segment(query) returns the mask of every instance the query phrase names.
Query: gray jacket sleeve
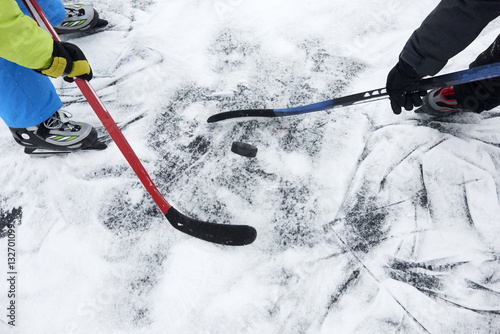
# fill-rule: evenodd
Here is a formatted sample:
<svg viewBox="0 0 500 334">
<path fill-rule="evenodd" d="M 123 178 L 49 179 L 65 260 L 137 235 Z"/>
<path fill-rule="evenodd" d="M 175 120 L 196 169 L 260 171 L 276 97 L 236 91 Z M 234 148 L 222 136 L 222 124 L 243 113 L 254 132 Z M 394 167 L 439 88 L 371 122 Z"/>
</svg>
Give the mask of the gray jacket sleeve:
<svg viewBox="0 0 500 334">
<path fill-rule="evenodd" d="M 480 33 L 486 26 L 491 21 L 500 15 L 500 0 L 442 0 L 423 22 L 421 26 L 414 32 L 406 44 L 400 56 L 405 61 L 415 69 L 421 76 L 434 75 L 442 69 L 446 64 L 448 60 L 466 48 Z"/>
</svg>

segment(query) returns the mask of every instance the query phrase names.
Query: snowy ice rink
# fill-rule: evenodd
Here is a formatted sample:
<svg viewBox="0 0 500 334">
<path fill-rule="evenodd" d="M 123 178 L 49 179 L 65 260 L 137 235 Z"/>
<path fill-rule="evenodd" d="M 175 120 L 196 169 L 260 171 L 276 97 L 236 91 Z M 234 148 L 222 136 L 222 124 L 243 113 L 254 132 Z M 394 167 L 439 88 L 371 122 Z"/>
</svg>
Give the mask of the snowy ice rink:
<svg viewBox="0 0 500 334">
<path fill-rule="evenodd" d="M 386 100 L 300 116 L 271 119 L 243 119 L 208 124 L 205 119 L 216 113 L 233 109 L 294 107 L 384 86 L 388 71 L 393 67 L 406 40 L 439 1 L 353 0 L 316 1 L 280 0 L 105 0 L 89 2 L 111 23 L 106 30 L 93 35 L 71 35 L 63 38 L 80 46 L 90 60 L 95 76 L 91 83 L 126 136 L 165 198 L 184 214 L 211 222 L 251 225 L 258 230 L 257 241 L 246 247 L 223 247 L 195 239 L 174 230 L 158 210 L 113 142 L 105 151 L 78 153 L 67 157 L 29 158 L 15 142 L 3 122 L 0 126 L 0 219 L 15 223 L 16 277 L 16 327 L 9 326 L 8 237 L 0 238 L 0 320 L 0 333 L 57 334 L 187 333 L 212 334 L 255 333 L 284 334 L 387 333 L 500 333 L 500 114 L 497 109 L 479 115 L 462 113 L 438 121 L 408 111 L 396 117 Z M 54 80 L 67 111 L 104 131 L 96 116 L 74 85 Z M 491 23 L 471 46 L 450 61 L 441 73 L 462 70 L 499 35 L 500 20 Z M 249 159 L 229 152 L 233 141 L 248 142 L 260 148 L 256 158 Z"/>
</svg>

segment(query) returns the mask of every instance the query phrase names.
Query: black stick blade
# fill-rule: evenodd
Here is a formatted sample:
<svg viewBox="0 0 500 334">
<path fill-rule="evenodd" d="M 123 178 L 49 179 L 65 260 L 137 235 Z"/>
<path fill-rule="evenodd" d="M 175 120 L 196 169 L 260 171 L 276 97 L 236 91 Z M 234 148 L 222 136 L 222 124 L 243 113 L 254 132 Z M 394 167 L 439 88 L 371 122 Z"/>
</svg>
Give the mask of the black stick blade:
<svg viewBox="0 0 500 334">
<path fill-rule="evenodd" d="M 219 121 L 228 119 L 244 117 L 276 117 L 273 109 L 249 109 L 245 110 L 237 110 L 219 113 L 211 116 L 207 119 L 208 123 L 218 122 Z"/>
<path fill-rule="evenodd" d="M 251 244 L 256 238 L 257 232 L 253 227 L 245 225 L 233 225 L 209 223 L 187 217 L 171 206 L 165 215 L 165 216 L 173 227 L 182 232 L 199 239 L 218 244 L 232 246 L 241 246 Z"/>
</svg>

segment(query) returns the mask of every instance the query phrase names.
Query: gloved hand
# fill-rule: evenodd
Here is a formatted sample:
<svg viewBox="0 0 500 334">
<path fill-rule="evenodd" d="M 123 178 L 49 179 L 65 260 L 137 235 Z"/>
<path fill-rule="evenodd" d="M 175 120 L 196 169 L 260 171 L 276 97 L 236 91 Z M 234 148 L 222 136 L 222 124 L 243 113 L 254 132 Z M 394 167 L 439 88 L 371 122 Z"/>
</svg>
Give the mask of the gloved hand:
<svg viewBox="0 0 500 334">
<path fill-rule="evenodd" d="M 499 35 L 492 44 L 475 59 L 469 66 L 469 68 L 472 68 L 485 65 L 491 64 L 500 61 L 500 35 Z"/>
<path fill-rule="evenodd" d="M 408 64 L 400 58 L 399 61 L 389 73 L 387 79 L 386 89 L 391 102 L 391 108 L 395 114 L 400 114 L 403 106 L 407 111 L 412 110 L 414 106 L 417 107 L 422 105 L 422 101 L 421 96 L 425 96 L 427 92 L 425 90 L 417 92 L 408 92 L 408 88 L 414 83 L 420 80 L 421 76 Z"/>
<path fill-rule="evenodd" d="M 75 45 L 70 43 L 54 41 L 54 45 L 51 65 L 46 69 L 36 70 L 45 75 L 55 78 L 61 76 L 65 76 L 64 81 L 73 82 L 73 77 L 77 77 L 88 81 L 92 79 L 93 74 L 89 64 L 83 52 Z"/>
</svg>

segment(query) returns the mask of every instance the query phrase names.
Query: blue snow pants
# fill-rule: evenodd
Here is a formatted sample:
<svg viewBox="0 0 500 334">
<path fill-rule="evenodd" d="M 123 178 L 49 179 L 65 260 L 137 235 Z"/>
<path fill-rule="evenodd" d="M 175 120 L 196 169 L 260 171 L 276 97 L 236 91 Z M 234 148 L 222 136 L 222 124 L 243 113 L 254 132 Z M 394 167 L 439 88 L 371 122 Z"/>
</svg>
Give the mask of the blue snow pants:
<svg viewBox="0 0 500 334">
<path fill-rule="evenodd" d="M 63 105 L 52 83 L 49 78 L 34 71 L 11 62 L 0 57 L 0 118 L 5 122 L 7 126 L 15 128 L 25 128 L 31 126 L 37 125 L 46 120 L 56 112 Z M 39 4 L 53 26 L 62 22 L 65 17 L 65 13 L 64 6 L 60 0 L 38 0 Z M 24 14 L 29 15 L 21 0 L 16 0 Z"/>
</svg>

